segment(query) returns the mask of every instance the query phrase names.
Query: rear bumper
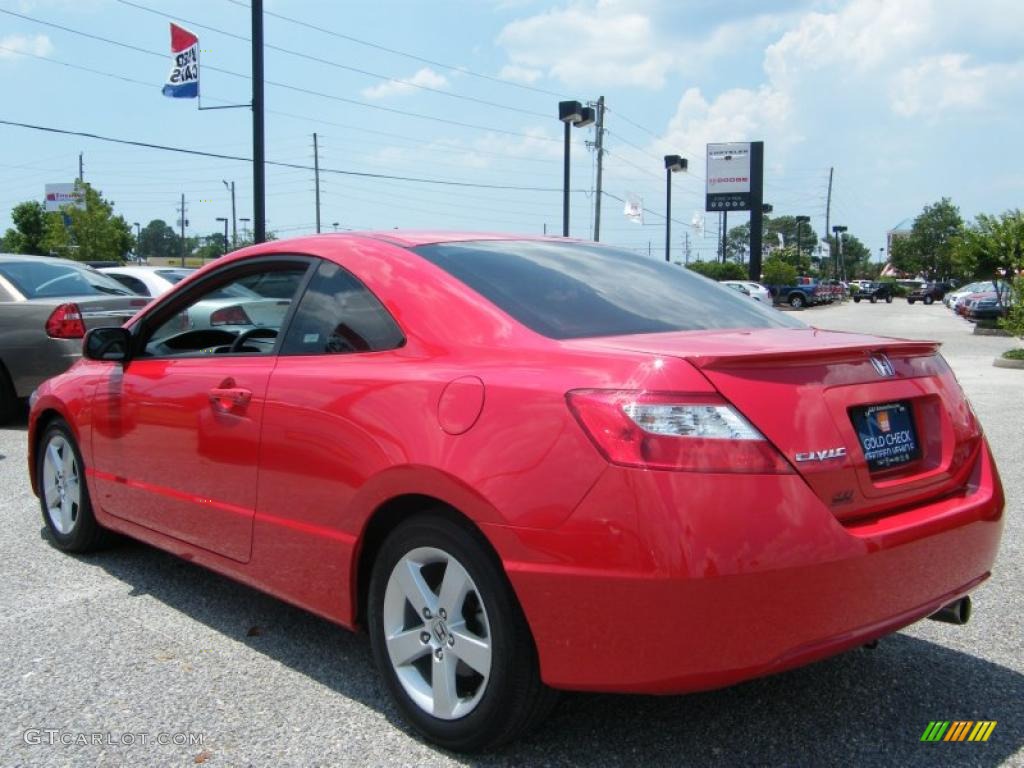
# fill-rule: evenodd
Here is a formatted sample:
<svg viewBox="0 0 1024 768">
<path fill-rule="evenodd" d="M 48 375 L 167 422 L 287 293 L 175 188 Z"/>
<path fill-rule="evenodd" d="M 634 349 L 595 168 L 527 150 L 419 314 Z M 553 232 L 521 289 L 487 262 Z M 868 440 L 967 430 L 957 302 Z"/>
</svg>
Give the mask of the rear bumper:
<svg viewBox="0 0 1024 768">
<path fill-rule="evenodd" d="M 505 564 L 537 642 L 543 680 L 564 689 L 668 693 L 714 688 L 799 666 L 862 644 L 922 618 L 974 588 L 989 575 L 1001 537 L 1003 497 L 998 475 L 985 447 L 968 487 L 960 495 L 852 526 L 842 526 L 797 477 L 700 476 L 610 468 L 571 519 L 557 533 L 487 527 L 498 547 L 516 553 Z"/>
</svg>

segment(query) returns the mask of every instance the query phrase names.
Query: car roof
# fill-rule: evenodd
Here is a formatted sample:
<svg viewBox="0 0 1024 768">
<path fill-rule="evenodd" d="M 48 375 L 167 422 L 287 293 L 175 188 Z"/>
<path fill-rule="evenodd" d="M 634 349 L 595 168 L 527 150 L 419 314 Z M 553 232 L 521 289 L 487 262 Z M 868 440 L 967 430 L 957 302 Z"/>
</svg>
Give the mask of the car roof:
<svg viewBox="0 0 1024 768">
<path fill-rule="evenodd" d="M 87 264 L 73 260 L 56 257 L 35 255 L 23 254 L 0 254 L 0 264 L 7 263 L 32 262 L 61 263 L 75 265 L 84 268 L 90 268 Z"/>
<path fill-rule="evenodd" d="M 176 266 L 138 265 L 123 265 L 125 266 L 106 267 L 100 268 L 100 271 L 105 273 L 113 271 L 122 272 L 128 274 L 152 274 L 158 271 L 184 271 L 190 273 L 196 271 L 195 268 Z"/>
</svg>

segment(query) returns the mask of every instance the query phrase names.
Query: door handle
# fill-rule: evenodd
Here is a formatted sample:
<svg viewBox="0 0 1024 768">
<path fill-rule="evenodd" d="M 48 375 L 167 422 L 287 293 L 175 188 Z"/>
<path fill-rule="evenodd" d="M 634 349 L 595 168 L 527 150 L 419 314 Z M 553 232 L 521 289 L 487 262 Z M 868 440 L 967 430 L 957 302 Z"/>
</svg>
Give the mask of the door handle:
<svg viewBox="0 0 1024 768">
<path fill-rule="evenodd" d="M 215 409 L 225 412 L 229 412 L 233 410 L 244 410 L 250 402 L 252 397 L 252 392 L 246 389 L 240 388 L 214 388 L 209 391 L 209 396 L 211 403 Z"/>
</svg>

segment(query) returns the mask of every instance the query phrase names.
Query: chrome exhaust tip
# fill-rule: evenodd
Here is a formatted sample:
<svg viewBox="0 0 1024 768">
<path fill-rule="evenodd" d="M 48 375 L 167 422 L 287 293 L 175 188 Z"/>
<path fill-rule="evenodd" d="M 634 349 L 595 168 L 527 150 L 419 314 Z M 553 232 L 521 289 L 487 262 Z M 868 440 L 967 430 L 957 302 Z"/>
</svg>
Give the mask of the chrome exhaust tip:
<svg viewBox="0 0 1024 768">
<path fill-rule="evenodd" d="M 970 618 L 972 611 L 972 604 L 970 596 L 966 596 L 949 604 L 927 618 L 937 621 L 959 625 L 967 624 Z"/>
</svg>

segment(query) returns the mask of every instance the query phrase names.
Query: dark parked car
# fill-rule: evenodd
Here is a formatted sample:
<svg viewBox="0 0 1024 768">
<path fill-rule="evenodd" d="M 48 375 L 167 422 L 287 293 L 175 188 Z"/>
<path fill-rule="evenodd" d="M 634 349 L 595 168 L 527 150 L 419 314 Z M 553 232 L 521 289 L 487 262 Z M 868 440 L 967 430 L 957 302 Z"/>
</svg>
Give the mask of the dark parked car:
<svg viewBox="0 0 1024 768">
<path fill-rule="evenodd" d="M 88 327 L 120 325 L 147 303 L 146 299 L 134 295 L 124 286 L 84 264 L 57 258 L 22 255 L 0 255 L 0 424 L 14 417 L 19 401 L 27 397 L 44 380 L 64 371 L 81 356 L 82 339 Z"/>
<path fill-rule="evenodd" d="M 873 304 L 882 299 L 887 303 L 891 303 L 893 299 L 892 289 L 889 284 L 885 283 L 873 282 L 861 286 L 857 292 L 853 294 L 853 299 L 855 303 L 859 303 L 863 299 L 869 300 Z"/>
<path fill-rule="evenodd" d="M 944 282 L 928 283 L 910 292 L 907 296 L 907 302 L 910 304 L 920 301 L 928 306 L 936 301 L 942 301 L 947 291 L 951 290 L 955 287 L 952 284 Z"/>
</svg>

